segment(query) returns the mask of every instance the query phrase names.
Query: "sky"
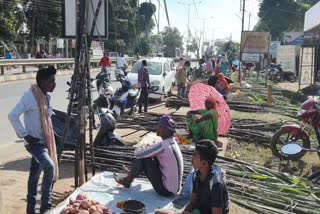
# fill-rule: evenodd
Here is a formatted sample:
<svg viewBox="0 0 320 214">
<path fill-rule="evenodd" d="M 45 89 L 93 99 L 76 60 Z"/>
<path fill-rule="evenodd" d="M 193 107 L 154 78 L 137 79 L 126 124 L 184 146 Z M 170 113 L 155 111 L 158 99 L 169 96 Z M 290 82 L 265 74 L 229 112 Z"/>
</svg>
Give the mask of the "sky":
<svg viewBox="0 0 320 214">
<path fill-rule="evenodd" d="M 170 22 L 171 27 L 177 27 L 184 37 L 184 43 L 187 39 L 188 11 L 188 6 L 185 4 L 191 4 L 196 3 L 196 8 L 194 5 L 190 5 L 190 22 L 189 27 L 192 35 L 195 31 L 199 33 L 203 31 L 203 19 L 205 19 L 205 39 L 211 42 L 212 40 L 230 38 L 232 35 L 232 40 L 240 42 L 241 23 L 240 0 L 170 0 L 166 0 L 167 4 Z M 258 0 L 246 0 L 246 9 L 244 30 L 249 30 L 249 15 L 251 12 L 250 27 L 251 31 L 258 20 L 259 3 Z M 168 25 L 164 8 L 163 0 L 160 0 L 162 6 L 160 6 L 160 31 Z M 158 7 L 158 0 L 152 0 L 153 3 Z M 153 33 L 157 33 L 157 28 L 156 26 Z M 178 2 L 182 3 L 184 4 L 179 4 Z M 158 12 L 156 12 L 156 13 L 158 17 Z"/>
</svg>

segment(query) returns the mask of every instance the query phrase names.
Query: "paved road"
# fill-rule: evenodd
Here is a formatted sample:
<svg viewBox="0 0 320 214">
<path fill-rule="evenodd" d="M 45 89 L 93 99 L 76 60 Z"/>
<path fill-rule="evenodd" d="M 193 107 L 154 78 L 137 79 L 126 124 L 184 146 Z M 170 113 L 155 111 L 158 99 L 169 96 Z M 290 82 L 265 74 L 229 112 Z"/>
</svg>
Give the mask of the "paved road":
<svg viewBox="0 0 320 214">
<path fill-rule="evenodd" d="M 15 133 L 9 121 L 8 120 L 7 116 L 10 111 L 15 105 L 19 100 L 25 91 L 29 88 L 31 84 L 35 82 L 35 80 L 25 80 L 21 81 L 16 81 L 10 82 L 0 83 L 0 131 L 1 135 L 0 148 L 5 145 L 8 147 L 6 144 L 11 144 L 15 142 L 18 143 L 24 142 L 18 138 Z M 65 82 L 70 80 L 70 76 L 57 77 L 56 83 L 57 83 L 55 91 L 52 94 L 52 104 L 53 108 L 60 110 L 65 111 L 67 110 L 68 100 L 66 100 L 67 94 L 65 91 L 69 88 L 68 87 Z M 114 73 L 111 74 L 112 82 L 112 86 L 114 90 L 120 86 L 120 83 L 114 80 Z M 95 89 L 93 92 L 93 99 L 97 97 L 97 92 Z M 193 62 L 192 67 L 197 65 Z M 96 73 L 92 75 L 95 77 Z"/>
<path fill-rule="evenodd" d="M 26 80 L 22 81 L 9 82 L 0 84 L 0 125 L 1 135 L 0 148 L 7 144 L 18 143 L 22 142 L 16 135 L 9 121 L 8 120 L 7 116 L 10 111 L 15 105 L 19 100 L 25 91 L 29 88 L 31 84 L 35 82 L 35 80 Z M 68 100 L 66 99 L 67 95 L 66 91 L 68 88 L 66 81 L 70 80 L 70 76 L 64 76 L 60 77 L 57 77 L 56 84 L 56 88 L 52 95 L 52 104 L 53 108 L 60 110 L 65 111 L 67 110 Z M 120 86 L 120 82 L 112 81 L 112 87 L 115 89 Z M 94 88 L 93 93 L 93 98 L 97 98 L 97 92 Z M 112 78 L 114 77 L 112 74 Z"/>
</svg>

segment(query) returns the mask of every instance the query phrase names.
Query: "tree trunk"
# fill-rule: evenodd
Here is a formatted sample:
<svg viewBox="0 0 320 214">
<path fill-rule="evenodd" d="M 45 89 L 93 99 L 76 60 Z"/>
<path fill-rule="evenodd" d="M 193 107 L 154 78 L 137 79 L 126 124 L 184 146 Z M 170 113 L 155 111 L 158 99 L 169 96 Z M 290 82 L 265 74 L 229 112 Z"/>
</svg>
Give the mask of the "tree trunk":
<svg viewBox="0 0 320 214">
<path fill-rule="evenodd" d="M 35 50 L 34 46 L 35 42 L 35 29 L 36 13 L 36 0 L 34 0 L 33 5 L 34 3 L 32 11 L 32 21 L 30 33 L 31 34 L 30 39 L 30 51 L 31 55 L 35 55 Z"/>
</svg>

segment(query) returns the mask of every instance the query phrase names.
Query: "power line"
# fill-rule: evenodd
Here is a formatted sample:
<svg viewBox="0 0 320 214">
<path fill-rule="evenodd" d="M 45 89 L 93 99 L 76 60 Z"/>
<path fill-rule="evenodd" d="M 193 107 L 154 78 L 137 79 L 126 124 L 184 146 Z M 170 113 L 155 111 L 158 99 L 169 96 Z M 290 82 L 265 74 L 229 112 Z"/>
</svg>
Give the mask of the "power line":
<svg viewBox="0 0 320 214">
<path fill-rule="evenodd" d="M 197 7 L 195 1 L 193 0 L 193 4 L 195 8 L 198 18 L 199 16 L 199 15 Z M 200 1 L 200 3 L 201 3 L 201 2 Z"/>
<path fill-rule="evenodd" d="M 37 8 L 41 9 L 41 11 L 49 12 L 53 12 L 62 11 L 62 8 L 55 8 L 53 11 L 52 7 L 47 6 L 43 6 L 37 5 Z M 2 4 L 9 6 L 16 6 L 16 4 L 12 2 L 2 2 Z"/>
</svg>

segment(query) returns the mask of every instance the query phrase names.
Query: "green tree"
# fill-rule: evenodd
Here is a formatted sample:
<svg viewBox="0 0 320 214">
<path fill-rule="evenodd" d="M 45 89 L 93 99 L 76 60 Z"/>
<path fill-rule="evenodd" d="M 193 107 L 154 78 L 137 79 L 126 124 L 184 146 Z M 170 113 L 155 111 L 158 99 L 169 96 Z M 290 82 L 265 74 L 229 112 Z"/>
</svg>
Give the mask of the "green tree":
<svg viewBox="0 0 320 214">
<path fill-rule="evenodd" d="M 9 1 L 0 1 L 0 39 L 12 41 L 16 38 L 18 34 L 18 30 L 21 28 L 23 23 L 24 17 L 23 11 L 21 5 L 22 1 L 20 0 L 13 0 Z"/>
<path fill-rule="evenodd" d="M 138 41 L 140 42 L 136 45 L 134 52 L 135 50 L 135 53 L 139 53 L 141 55 L 147 55 L 151 53 L 151 47 L 150 43 L 151 44 L 149 39 L 147 38 L 142 38 Z"/>
<path fill-rule="evenodd" d="M 234 55 L 238 55 L 240 50 L 240 44 L 237 42 L 231 40 L 227 40 L 217 39 L 214 44 L 215 46 L 217 56 L 218 55 L 226 54 L 227 53 L 231 51 Z"/>
<path fill-rule="evenodd" d="M 260 18 L 259 22 L 255 26 L 254 30 L 259 31 L 270 31 L 273 40 L 281 39 L 283 32 L 288 31 L 302 31 L 304 22 L 304 13 L 313 5 L 319 1 L 315 0 L 260 0 L 259 18 Z"/>
<path fill-rule="evenodd" d="M 175 27 L 173 28 L 165 27 L 163 31 L 161 32 L 163 40 L 163 45 L 168 46 L 166 47 L 170 47 L 181 48 L 183 45 L 183 38 L 180 33 L 178 29 Z"/>
<path fill-rule="evenodd" d="M 109 0 L 109 38 L 114 41 L 120 39 L 124 41 L 126 49 L 130 49 L 134 50 L 140 42 L 140 38 L 148 37 L 154 26 L 154 21 L 153 23 L 152 17 L 156 9 L 154 5 L 146 2 L 142 3 L 139 7 L 137 0 Z M 111 45 L 111 47 L 109 49 L 115 45 Z"/>
<path fill-rule="evenodd" d="M 27 19 L 27 26 L 30 31 L 31 49 L 32 54 L 35 52 L 34 45 L 36 39 L 43 38 L 47 40 L 52 37 L 62 37 L 62 13 L 61 0 L 35 0 L 29 1 L 25 0 L 24 9 L 25 7 L 25 12 Z"/>
<path fill-rule="evenodd" d="M 151 32 L 155 25 L 155 24 L 152 18 L 156 10 L 156 6 L 154 4 L 146 2 L 143 2 L 140 6 L 139 10 L 140 22 L 140 30 L 141 32 L 145 32 L 148 36 L 150 32 Z"/>
</svg>

